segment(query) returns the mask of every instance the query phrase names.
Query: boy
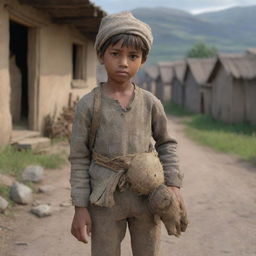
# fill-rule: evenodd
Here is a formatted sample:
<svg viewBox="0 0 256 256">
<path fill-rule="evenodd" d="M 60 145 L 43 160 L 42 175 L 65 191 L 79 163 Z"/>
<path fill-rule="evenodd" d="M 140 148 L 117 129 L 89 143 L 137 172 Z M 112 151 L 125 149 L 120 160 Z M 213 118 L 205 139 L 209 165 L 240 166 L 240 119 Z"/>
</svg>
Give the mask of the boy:
<svg viewBox="0 0 256 256">
<path fill-rule="evenodd" d="M 128 12 L 110 15 L 102 19 L 95 45 L 100 63 L 105 65 L 108 77 L 107 82 L 81 99 L 77 105 L 72 133 L 70 157 L 71 167 L 71 193 L 72 201 L 75 206 L 75 212 L 71 228 L 71 232 L 79 241 L 87 243 L 87 237 L 92 231 L 92 256 L 120 256 L 120 244 L 125 235 L 127 223 L 130 231 L 133 256 L 159 256 L 160 222 L 154 219 L 147 206 L 147 196 L 138 195 L 130 188 L 129 184 L 125 179 L 124 170 L 114 171 L 106 165 L 97 163 L 98 156 L 108 159 L 113 162 L 117 159 L 135 154 L 149 151 L 152 136 L 156 142 L 155 147 L 164 169 L 165 183 L 176 195 L 179 202 L 182 203 L 180 192 L 182 177 L 178 167 L 178 161 L 176 153 L 176 141 L 169 136 L 167 128 L 167 119 L 160 101 L 150 93 L 138 87 L 130 81 L 136 74 L 139 69 L 145 62 L 153 40 L 150 27 L 146 24 L 135 18 Z M 100 109 L 101 113 L 100 121 L 94 141 L 90 148 L 94 102 L 96 90 L 100 91 L 101 99 Z"/>
</svg>

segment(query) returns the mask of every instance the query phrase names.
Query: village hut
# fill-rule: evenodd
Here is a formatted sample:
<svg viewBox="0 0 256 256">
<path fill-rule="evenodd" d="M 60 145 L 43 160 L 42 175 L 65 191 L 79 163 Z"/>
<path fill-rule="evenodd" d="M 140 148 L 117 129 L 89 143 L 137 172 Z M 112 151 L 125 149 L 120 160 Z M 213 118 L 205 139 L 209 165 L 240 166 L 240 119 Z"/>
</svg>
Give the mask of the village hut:
<svg viewBox="0 0 256 256">
<path fill-rule="evenodd" d="M 140 70 L 136 73 L 135 77 L 132 78 L 132 82 L 141 88 L 147 90 L 147 85 L 145 75 L 146 77 L 145 71 L 142 69 L 138 69 Z"/>
<path fill-rule="evenodd" d="M 58 114 L 71 100 L 88 92 L 96 85 L 96 55 L 94 49 L 94 41 L 101 19 L 106 13 L 88 0 L 4 0 L 0 0 L 0 116 L 0 147 L 10 143 L 13 129 L 22 129 L 43 132 L 45 116 L 49 115 Z"/>
<path fill-rule="evenodd" d="M 158 66 L 159 71 L 158 75 L 156 79 L 156 91 L 155 95 L 163 102 L 167 102 L 171 100 L 171 83 L 173 76 L 173 63 L 171 62 L 159 62 L 157 66 Z"/>
<path fill-rule="evenodd" d="M 188 110 L 194 113 L 211 114 L 211 88 L 206 83 L 208 77 L 215 64 L 216 60 L 212 58 L 207 59 L 187 59 L 187 64 L 184 76 L 184 107 Z"/>
<path fill-rule="evenodd" d="M 175 103 L 181 106 L 184 106 L 184 83 L 183 83 L 185 71 L 186 69 L 186 62 L 184 61 L 178 61 L 180 62 L 175 62 L 173 68 L 173 73 L 174 71 L 172 82 L 171 81 L 172 87 L 171 100 Z"/>
<path fill-rule="evenodd" d="M 246 53 L 250 55 L 252 55 L 256 57 L 256 48 L 250 48 L 248 49 L 247 49 Z"/>
<path fill-rule="evenodd" d="M 212 114 L 214 118 L 221 120 L 227 123 L 236 123 L 246 121 L 250 122 L 252 124 L 256 125 L 256 58 L 245 54 L 234 55 L 230 54 L 219 55 L 216 64 L 209 77 L 208 80 L 212 87 Z"/>
<path fill-rule="evenodd" d="M 145 89 L 149 91 L 154 94 L 156 93 L 156 80 L 159 74 L 159 70 L 157 66 L 155 65 L 151 65 L 153 66 L 145 66 L 143 70 L 144 70 L 145 74 L 145 82 L 146 84 Z"/>
</svg>

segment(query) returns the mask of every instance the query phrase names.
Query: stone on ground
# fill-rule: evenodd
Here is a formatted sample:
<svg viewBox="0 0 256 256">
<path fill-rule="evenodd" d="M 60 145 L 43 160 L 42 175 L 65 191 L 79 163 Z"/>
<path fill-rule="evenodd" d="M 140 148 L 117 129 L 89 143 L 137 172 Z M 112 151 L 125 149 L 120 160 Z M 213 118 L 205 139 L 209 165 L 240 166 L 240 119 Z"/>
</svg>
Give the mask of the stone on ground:
<svg viewBox="0 0 256 256">
<path fill-rule="evenodd" d="M 28 138 L 23 140 L 19 140 L 19 141 L 13 144 L 16 147 L 20 149 L 28 149 L 37 150 L 44 149 L 49 147 L 51 143 L 50 139 L 45 137 L 37 137 L 35 138 Z"/>
<path fill-rule="evenodd" d="M 54 186 L 50 185 L 43 185 L 39 187 L 38 191 L 41 193 L 49 193 L 53 191 L 54 190 Z"/>
<path fill-rule="evenodd" d="M 42 181 L 42 180 L 44 176 L 44 168 L 40 166 L 34 165 L 28 165 L 24 170 L 22 174 L 22 179 L 25 181 L 38 182 Z"/>
<path fill-rule="evenodd" d="M 10 194 L 10 198 L 15 202 L 19 204 L 28 204 L 32 202 L 33 198 L 32 190 L 27 186 L 21 183 L 15 182 L 11 187 Z"/>
<path fill-rule="evenodd" d="M 8 205 L 8 201 L 4 199 L 4 198 L 0 196 L 0 213 L 2 213 L 7 209 Z"/>
<path fill-rule="evenodd" d="M 49 205 L 45 204 L 41 204 L 41 205 L 36 206 L 31 209 L 31 212 L 37 216 L 39 217 L 43 217 L 50 216 L 52 213 L 51 207 Z"/>
</svg>

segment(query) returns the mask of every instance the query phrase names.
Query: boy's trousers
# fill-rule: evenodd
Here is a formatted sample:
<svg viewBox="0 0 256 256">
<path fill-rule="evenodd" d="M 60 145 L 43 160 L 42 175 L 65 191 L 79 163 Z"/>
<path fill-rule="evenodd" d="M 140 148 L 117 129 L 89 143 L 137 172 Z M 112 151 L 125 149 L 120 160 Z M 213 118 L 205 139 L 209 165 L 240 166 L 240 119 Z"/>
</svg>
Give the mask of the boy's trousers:
<svg viewBox="0 0 256 256">
<path fill-rule="evenodd" d="M 93 205 L 89 205 L 89 210 L 92 220 L 92 256 L 121 256 L 121 242 L 125 236 L 127 224 L 130 232 L 133 256 L 159 256 L 160 238 L 160 221 L 155 222 L 153 216 L 149 211 L 147 207 L 147 196 L 139 196 L 129 189 L 123 192 L 116 191 L 114 195 L 116 204 L 111 208 L 101 207 Z"/>
</svg>

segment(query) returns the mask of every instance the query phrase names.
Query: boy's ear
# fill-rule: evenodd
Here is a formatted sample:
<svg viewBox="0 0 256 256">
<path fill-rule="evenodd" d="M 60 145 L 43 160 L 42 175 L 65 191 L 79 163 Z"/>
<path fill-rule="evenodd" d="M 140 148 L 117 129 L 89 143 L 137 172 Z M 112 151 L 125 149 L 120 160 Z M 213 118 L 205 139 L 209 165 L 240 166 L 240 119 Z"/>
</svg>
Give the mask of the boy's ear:
<svg viewBox="0 0 256 256">
<path fill-rule="evenodd" d="M 140 68 L 141 66 L 142 68 L 145 63 L 147 59 L 147 55 L 146 58 L 145 56 L 141 63 L 141 64 Z"/>
<path fill-rule="evenodd" d="M 103 58 L 104 57 L 99 54 L 101 53 L 97 53 L 97 58 L 99 62 L 99 63 L 103 65 L 104 63 Z"/>
</svg>

